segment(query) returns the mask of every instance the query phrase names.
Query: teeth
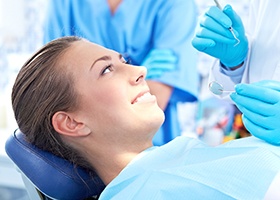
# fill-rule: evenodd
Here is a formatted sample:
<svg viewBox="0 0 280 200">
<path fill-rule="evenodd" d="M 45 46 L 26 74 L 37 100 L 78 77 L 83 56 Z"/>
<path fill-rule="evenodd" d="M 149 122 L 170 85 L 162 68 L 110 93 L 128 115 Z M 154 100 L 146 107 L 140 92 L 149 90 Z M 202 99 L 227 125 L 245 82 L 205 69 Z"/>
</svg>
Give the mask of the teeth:
<svg viewBox="0 0 280 200">
<path fill-rule="evenodd" d="M 144 94 L 136 99 L 135 103 L 138 102 L 139 102 L 143 101 L 147 99 L 152 95 L 148 92 Z"/>
</svg>

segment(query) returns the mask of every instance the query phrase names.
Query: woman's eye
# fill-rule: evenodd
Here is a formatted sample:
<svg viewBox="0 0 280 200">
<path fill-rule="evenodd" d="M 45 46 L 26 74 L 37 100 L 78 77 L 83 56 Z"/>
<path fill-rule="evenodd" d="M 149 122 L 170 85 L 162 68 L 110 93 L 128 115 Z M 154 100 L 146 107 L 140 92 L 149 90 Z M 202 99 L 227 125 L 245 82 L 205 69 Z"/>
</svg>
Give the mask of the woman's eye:
<svg viewBox="0 0 280 200">
<path fill-rule="evenodd" d="M 101 72 L 101 75 L 108 73 L 112 71 L 112 65 L 110 65 L 106 66 Z"/>
</svg>

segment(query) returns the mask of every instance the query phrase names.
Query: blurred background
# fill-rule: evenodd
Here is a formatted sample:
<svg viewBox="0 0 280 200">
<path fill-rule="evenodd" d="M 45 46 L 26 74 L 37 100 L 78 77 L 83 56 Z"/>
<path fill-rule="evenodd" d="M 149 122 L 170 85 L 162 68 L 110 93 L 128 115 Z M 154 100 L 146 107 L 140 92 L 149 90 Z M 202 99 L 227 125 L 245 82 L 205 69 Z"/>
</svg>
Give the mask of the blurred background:
<svg viewBox="0 0 280 200">
<path fill-rule="evenodd" d="M 18 71 L 26 59 L 43 44 L 43 26 L 45 13 L 48 1 L 44 0 L 0 0 L 0 200 L 25 200 L 29 199 L 20 175 L 5 153 L 4 146 L 7 138 L 17 127 L 16 123 L 14 119 L 10 101 L 11 88 Z M 201 77 L 201 89 L 199 101 L 194 103 L 179 104 L 179 117 L 183 131 L 182 134 L 200 138 L 210 145 L 216 145 L 228 140 L 236 137 L 236 134 L 242 134 L 241 129 L 242 123 L 235 113 L 236 109 L 232 106 L 218 99 L 209 93 L 207 85 L 208 73 L 213 61 L 213 59 L 205 55 L 200 54 L 198 67 Z M 230 3 L 242 18 L 246 27 L 248 12 L 248 8 L 249 0 L 221 0 L 220 2 L 223 6 Z M 196 0 L 200 14 L 208 7 L 215 4 L 210 0 Z"/>
</svg>

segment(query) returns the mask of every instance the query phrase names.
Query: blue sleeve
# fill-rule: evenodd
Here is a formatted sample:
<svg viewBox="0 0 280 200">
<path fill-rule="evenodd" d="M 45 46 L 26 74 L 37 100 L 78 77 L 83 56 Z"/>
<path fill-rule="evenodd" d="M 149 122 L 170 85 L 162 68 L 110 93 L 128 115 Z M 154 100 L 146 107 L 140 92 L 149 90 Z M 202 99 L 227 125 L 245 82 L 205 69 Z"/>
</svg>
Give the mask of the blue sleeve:
<svg viewBox="0 0 280 200">
<path fill-rule="evenodd" d="M 44 29 L 44 35 L 43 42 L 46 43 L 52 40 L 63 36 L 70 35 L 71 35 L 70 13 L 71 8 L 70 10 L 71 5 L 70 1 L 66 0 L 49 0 L 47 11 L 45 18 L 45 21 L 43 29 Z"/>
<path fill-rule="evenodd" d="M 180 101 L 193 101 L 197 100 L 199 79 L 199 74 L 197 68 L 197 61 L 198 57 L 197 52 L 191 45 L 191 41 L 193 37 L 197 20 L 197 8 L 193 0 L 178 0 L 168 1 L 164 0 L 156 19 L 153 38 L 154 44 L 154 48 L 167 48 L 172 50 L 178 58 L 178 64 L 176 70 L 165 72 L 162 77 L 155 79 L 158 81 L 164 83 L 173 87 L 174 89 L 171 101 L 177 102 Z"/>
</svg>

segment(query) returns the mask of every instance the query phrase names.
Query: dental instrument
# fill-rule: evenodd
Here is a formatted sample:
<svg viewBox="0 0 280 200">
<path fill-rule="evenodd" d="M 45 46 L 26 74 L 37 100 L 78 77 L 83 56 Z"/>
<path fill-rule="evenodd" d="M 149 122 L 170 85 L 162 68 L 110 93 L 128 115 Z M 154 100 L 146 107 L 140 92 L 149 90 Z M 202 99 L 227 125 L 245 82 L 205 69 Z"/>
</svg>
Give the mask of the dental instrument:
<svg viewBox="0 0 280 200">
<path fill-rule="evenodd" d="M 225 92 L 229 92 L 230 93 L 235 91 L 233 90 L 224 90 L 224 87 L 219 83 L 215 81 L 213 81 L 209 83 L 209 89 L 213 94 L 217 95 L 221 95 L 225 93 Z"/>
<path fill-rule="evenodd" d="M 234 28 L 233 30 L 232 26 L 228 28 L 234 38 L 237 42 L 234 46 L 238 45 L 240 42 L 240 41 L 237 37 L 234 32 Z M 217 7 L 221 10 L 222 10 L 222 8 L 218 1 L 219 0 L 214 0 L 215 3 Z"/>
</svg>

